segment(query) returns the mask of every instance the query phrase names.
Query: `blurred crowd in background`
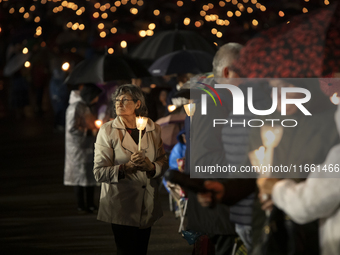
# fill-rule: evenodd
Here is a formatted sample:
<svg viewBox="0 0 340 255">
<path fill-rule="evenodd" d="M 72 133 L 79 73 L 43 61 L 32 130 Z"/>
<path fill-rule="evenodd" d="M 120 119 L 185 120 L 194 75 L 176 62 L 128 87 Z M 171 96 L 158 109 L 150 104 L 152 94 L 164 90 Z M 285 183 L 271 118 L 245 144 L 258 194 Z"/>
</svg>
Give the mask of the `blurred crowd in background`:
<svg viewBox="0 0 340 255">
<path fill-rule="evenodd" d="M 202 3 L 198 1 L 116 1 L 111 3 L 102 1 L 0 1 L 1 22 L 0 33 L 1 54 L 0 95 L 0 118 L 14 118 L 18 120 L 53 116 L 53 131 L 64 133 L 67 126 L 66 111 L 77 95 L 87 104 L 86 112 L 92 127 L 83 131 L 95 137 L 100 125 L 116 118 L 112 95 L 120 85 L 129 84 L 140 87 L 143 92 L 150 119 L 161 126 L 164 151 L 169 155 L 169 169 L 190 174 L 189 153 L 195 153 L 224 164 L 241 165 L 248 156 L 248 148 L 257 149 L 261 144 L 258 137 L 245 128 L 240 134 L 233 129 L 220 128 L 221 138 L 212 150 L 190 144 L 190 132 L 200 133 L 205 128 L 194 120 L 190 131 L 190 113 L 184 107 L 190 104 L 190 78 L 199 83 L 208 78 L 220 79 L 247 78 L 339 78 L 340 56 L 340 9 L 335 1 L 283 1 L 231 0 Z M 314 197 L 317 202 L 306 209 L 302 206 L 305 192 L 300 191 L 316 184 L 304 179 L 301 184 L 281 182 L 281 190 L 275 192 L 275 184 L 282 180 L 270 178 L 253 179 L 205 182 L 205 191 L 188 193 L 179 186 L 163 179 L 164 186 L 170 195 L 170 207 L 180 219 L 180 230 L 190 243 L 195 243 L 192 254 L 269 254 L 319 254 L 319 249 L 323 255 L 338 254 L 340 241 L 338 213 L 339 204 L 335 187 L 324 196 Z M 339 140 L 338 130 L 339 110 L 335 113 L 335 105 L 339 103 L 339 85 L 329 82 L 311 85 L 320 97 L 313 107 L 320 123 L 332 120 L 331 125 L 317 129 L 315 122 L 310 125 L 310 138 L 299 128 L 282 139 L 276 159 L 286 163 L 287 151 L 294 151 L 296 163 L 310 163 L 337 162 L 336 154 Z M 283 193 L 294 197 L 294 191 L 299 190 L 299 210 L 316 216 L 295 215 Z M 321 225 L 308 225 L 307 233 L 297 227 L 298 223 L 309 223 L 320 219 Z M 286 80 L 285 84 L 269 83 L 269 87 L 297 87 L 292 80 Z M 310 154 L 297 149 L 299 144 L 316 149 Z M 92 213 L 97 209 L 92 196 L 86 201 Z M 306 249 L 304 240 L 300 241 L 299 237 L 317 241 Z M 339 186 L 336 178 L 320 187 Z M 285 229 L 283 235 L 268 235 L 281 227 Z M 95 95 L 88 96 L 87 87 L 95 87 Z M 266 217 L 265 211 L 274 208 L 278 209 L 273 211 L 272 218 Z M 273 195 L 272 199 L 261 199 L 259 194 Z M 321 213 L 315 209 L 318 205 L 326 207 Z M 83 191 L 76 189 L 76 194 L 83 198 Z M 297 108 L 291 110 L 288 115 L 297 113 Z M 184 217 L 188 217 L 188 224 L 184 227 Z M 227 117 L 233 116 L 225 108 Z M 292 241 L 291 236 L 298 237 L 296 242 Z M 85 210 L 83 203 L 77 207 Z M 217 207 L 208 207 L 217 202 Z M 233 140 L 237 135 L 241 140 Z M 84 185 L 96 186 L 92 183 Z"/>
</svg>

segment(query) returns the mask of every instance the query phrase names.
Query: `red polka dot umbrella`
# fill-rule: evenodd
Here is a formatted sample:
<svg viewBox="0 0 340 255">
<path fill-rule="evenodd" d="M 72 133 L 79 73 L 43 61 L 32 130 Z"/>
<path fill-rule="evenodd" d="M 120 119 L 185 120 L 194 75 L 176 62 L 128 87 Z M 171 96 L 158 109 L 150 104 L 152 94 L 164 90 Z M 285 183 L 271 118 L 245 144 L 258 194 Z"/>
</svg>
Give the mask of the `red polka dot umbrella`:
<svg viewBox="0 0 340 255">
<path fill-rule="evenodd" d="M 320 87 L 323 92 L 328 96 L 333 96 L 336 92 L 338 96 L 339 94 L 340 96 L 340 78 L 321 78 L 319 79 L 320 85 Z"/>
<path fill-rule="evenodd" d="M 325 8 L 294 17 L 288 24 L 285 23 L 267 30 L 250 40 L 241 51 L 239 59 L 234 63 L 233 68 L 241 77 L 256 78 L 288 78 L 325 77 L 332 77 L 335 73 L 340 72 L 340 5 L 334 4 Z"/>
</svg>

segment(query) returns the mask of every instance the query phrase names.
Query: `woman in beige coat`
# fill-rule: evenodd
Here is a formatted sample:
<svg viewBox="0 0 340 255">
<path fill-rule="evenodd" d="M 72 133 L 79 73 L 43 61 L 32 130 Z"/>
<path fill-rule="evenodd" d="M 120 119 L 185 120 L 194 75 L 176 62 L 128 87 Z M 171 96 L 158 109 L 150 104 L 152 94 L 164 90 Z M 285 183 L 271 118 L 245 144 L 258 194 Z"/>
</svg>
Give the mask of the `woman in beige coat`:
<svg viewBox="0 0 340 255">
<path fill-rule="evenodd" d="M 95 145 L 94 172 L 95 179 L 102 183 L 98 219 L 112 224 L 113 231 L 117 248 L 117 254 L 146 254 L 152 224 L 163 215 L 158 195 L 158 187 L 160 179 L 167 167 L 167 160 L 161 138 L 159 126 L 149 119 L 142 135 L 140 152 L 138 152 L 138 131 L 136 127 L 136 116 L 145 116 L 147 112 L 144 97 L 140 88 L 133 85 L 123 85 L 118 88 L 113 96 L 114 108 L 117 117 L 113 120 L 106 123 L 100 128 Z"/>
</svg>

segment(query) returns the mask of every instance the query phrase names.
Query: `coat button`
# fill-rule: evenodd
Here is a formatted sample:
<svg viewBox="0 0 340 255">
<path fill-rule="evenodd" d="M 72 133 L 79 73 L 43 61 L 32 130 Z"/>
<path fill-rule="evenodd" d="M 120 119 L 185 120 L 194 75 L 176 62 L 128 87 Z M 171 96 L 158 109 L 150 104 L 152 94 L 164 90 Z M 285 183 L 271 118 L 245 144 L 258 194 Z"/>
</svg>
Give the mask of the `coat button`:
<svg viewBox="0 0 340 255">
<path fill-rule="evenodd" d="M 142 188 L 146 188 L 146 185 L 143 185 Z"/>
</svg>

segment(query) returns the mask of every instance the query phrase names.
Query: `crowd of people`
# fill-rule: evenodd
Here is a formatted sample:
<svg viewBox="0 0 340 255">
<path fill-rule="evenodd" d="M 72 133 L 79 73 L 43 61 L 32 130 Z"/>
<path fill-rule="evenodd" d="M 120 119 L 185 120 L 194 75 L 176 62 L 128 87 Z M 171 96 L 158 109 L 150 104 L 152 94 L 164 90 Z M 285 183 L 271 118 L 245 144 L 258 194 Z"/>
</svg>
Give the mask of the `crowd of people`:
<svg viewBox="0 0 340 255">
<path fill-rule="evenodd" d="M 331 175 L 324 173 L 313 173 L 308 176 L 294 176 L 265 178 L 249 175 L 234 179 L 206 180 L 204 184 L 209 192 L 189 194 L 188 211 L 188 229 L 206 233 L 208 241 L 215 249 L 215 254 L 232 254 L 235 242 L 239 237 L 246 249 L 237 248 L 248 254 L 338 254 L 340 250 L 338 234 L 337 219 L 339 205 L 337 198 L 333 197 L 338 181 L 336 174 Z M 292 165 L 311 164 L 326 166 L 339 163 L 334 154 L 339 140 L 339 112 L 326 95 L 322 93 L 318 80 L 274 79 L 267 79 L 267 89 L 278 88 L 278 108 L 268 119 L 282 119 L 281 89 L 291 87 L 303 87 L 311 91 L 312 96 L 306 107 L 312 114 L 313 118 L 303 115 L 295 104 L 287 105 L 286 115 L 300 123 L 295 128 L 285 128 L 280 142 L 273 152 L 273 165 Z M 210 127 L 206 124 L 221 114 L 236 123 L 247 122 L 254 115 L 246 108 L 243 116 L 233 115 L 232 101 L 218 114 L 216 108 L 210 107 L 204 123 L 201 118 L 192 118 L 190 151 L 192 158 L 191 163 L 197 166 L 204 163 L 236 166 L 252 164 L 249 153 L 264 145 L 261 135 L 261 128 L 244 128 L 227 125 L 217 125 L 216 134 L 207 136 Z M 214 58 L 214 67 L 215 83 L 230 83 L 236 85 L 246 94 L 249 87 L 253 86 L 254 109 L 269 109 L 272 101 L 269 94 L 262 90 L 262 86 L 257 87 L 251 83 L 230 78 L 240 77 L 237 73 L 228 71 L 233 66 L 226 63 L 221 66 L 222 72 L 217 73 L 216 65 L 220 53 L 224 52 L 223 57 L 237 61 L 237 53 L 241 49 L 240 45 L 227 44 L 221 47 Z M 300 93 L 289 93 L 288 99 L 302 98 Z M 323 186 L 335 182 L 326 192 L 320 192 Z M 211 250 L 208 245 L 206 254 L 210 254 Z M 216 201 L 218 205 L 210 208 Z M 333 179 L 316 179 L 329 177 Z"/>
<path fill-rule="evenodd" d="M 161 119 L 168 116 L 184 114 L 184 105 L 192 102 L 180 92 L 193 74 L 181 74 L 163 79 L 170 86 L 152 89 L 144 85 L 142 79 L 129 82 L 114 82 L 103 85 L 84 83 L 68 86 L 64 83 L 65 73 L 61 71 L 59 59 L 51 62 L 51 76 L 33 75 L 36 87 L 36 114 L 42 114 L 42 84 L 50 78 L 50 99 L 55 117 L 54 128 L 65 133 L 65 156 L 64 185 L 73 186 L 76 200 L 76 207 L 79 213 L 98 213 L 98 219 L 111 224 L 118 254 L 146 254 L 152 226 L 163 214 L 159 194 L 162 183 L 168 192 L 175 187 L 180 189 L 179 196 L 186 197 L 187 203 L 185 233 L 195 234 L 192 254 L 226 255 L 237 254 L 268 255 L 277 254 L 311 254 L 334 255 L 340 254 L 339 180 L 336 172 L 317 171 L 304 176 L 296 174 L 285 178 L 281 176 L 233 175 L 218 179 L 204 175 L 202 188 L 206 191 L 199 192 L 181 187 L 162 178 L 166 171 L 179 171 L 184 174 L 192 173 L 194 166 L 204 164 L 237 167 L 244 165 L 255 165 L 249 154 L 265 145 L 260 128 L 247 127 L 241 128 L 230 125 L 217 125 L 212 133 L 210 123 L 221 115 L 228 121 L 248 123 L 254 115 L 247 101 L 243 116 L 235 114 L 234 104 L 229 89 L 220 95 L 227 104 L 222 107 L 214 108 L 216 102 L 208 101 L 207 113 L 202 120 L 195 115 L 176 120 L 173 128 L 176 132 L 172 134 Z M 232 84 L 247 96 L 252 93 L 252 108 L 263 110 L 270 109 L 276 95 L 277 109 L 264 119 L 281 120 L 283 115 L 298 122 L 294 128 L 284 128 L 282 136 L 273 153 L 271 162 L 274 166 L 291 165 L 339 166 L 340 111 L 321 90 L 317 79 L 304 81 L 287 78 L 283 79 L 271 78 L 259 84 L 244 80 L 233 66 L 238 59 L 243 47 L 237 43 L 227 43 L 219 48 L 213 60 L 213 78 L 209 80 L 211 86 L 218 84 Z M 19 119 L 24 114 L 22 108 L 28 104 L 28 83 L 24 76 L 24 68 L 12 74 L 10 101 Z M 304 106 L 313 118 L 301 113 L 301 104 L 284 104 L 281 99 L 302 99 L 300 92 L 283 93 L 285 88 L 307 88 L 313 96 Z M 145 127 L 139 128 L 136 117 L 147 117 Z M 99 183 L 101 189 L 100 200 L 95 202 L 94 191 Z M 201 109 L 202 101 L 195 98 L 196 110 Z M 165 140 L 165 135 L 171 137 L 170 142 Z M 170 110 L 169 105 L 175 106 L 176 110 Z M 45 73 L 43 69 L 32 72 Z"/>
<path fill-rule="evenodd" d="M 179 171 L 188 175 L 196 159 L 215 164 L 237 166 L 244 164 L 253 165 L 248 153 L 263 145 L 260 128 L 240 128 L 220 125 L 210 136 L 204 136 L 209 128 L 206 124 L 218 114 L 239 122 L 243 119 L 250 120 L 253 115 L 247 107 L 242 117 L 233 114 L 232 101 L 217 111 L 210 106 L 205 124 L 187 116 L 181 131 L 177 133 L 177 142 L 170 151 L 166 152 L 161 135 L 162 127 L 149 118 L 140 140 L 136 117 L 148 117 L 147 94 L 138 86 L 130 84 L 117 85 L 111 92 L 112 110 L 104 112 L 111 114 L 100 128 L 95 126 L 96 117 L 91 108 L 104 91 L 94 84 L 83 84 L 72 91 L 66 114 L 66 156 L 64 184 L 75 186 L 78 211 L 98 212 L 98 219 L 111 224 L 117 248 L 118 254 L 146 254 L 152 226 L 162 215 L 159 198 L 159 186 L 162 182 L 168 192 L 176 186 L 187 200 L 186 223 L 183 233 L 196 235 L 192 254 L 339 254 L 338 207 L 338 180 L 336 174 L 313 173 L 308 176 L 294 176 L 290 178 L 249 176 L 244 178 L 211 179 L 207 176 L 204 180 L 205 192 L 198 193 L 161 179 L 166 171 Z M 304 87 L 311 91 L 313 96 L 305 107 L 313 114 L 313 119 L 301 114 L 298 106 L 293 104 L 287 105 L 286 114 L 300 123 L 294 128 L 284 129 L 281 141 L 274 152 L 274 165 L 291 163 L 296 165 L 305 164 L 325 165 L 338 164 L 338 153 L 340 113 L 321 90 L 317 80 L 305 84 L 292 79 L 269 79 L 266 86 L 243 82 L 232 67 L 243 47 L 236 43 L 229 43 L 219 48 L 213 62 L 213 85 L 227 81 L 237 86 L 246 94 L 249 87 L 254 88 L 254 109 L 269 109 L 272 102 L 269 91 L 278 88 L 278 108 L 270 117 L 281 118 L 281 88 Z M 101 193 L 98 210 L 93 199 L 93 190 L 96 183 L 101 183 Z M 290 93 L 287 98 L 301 98 L 300 93 Z M 161 90 L 160 96 L 163 103 L 166 98 Z M 195 106 L 199 109 L 201 103 L 198 99 Z M 231 99 L 228 91 L 225 99 Z M 136 241 L 131 246 L 131 238 Z"/>
</svg>

